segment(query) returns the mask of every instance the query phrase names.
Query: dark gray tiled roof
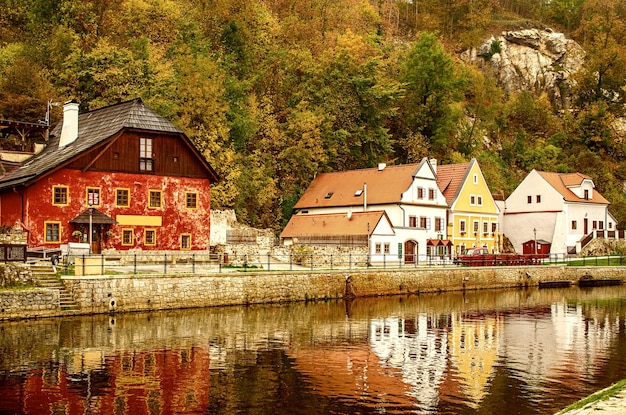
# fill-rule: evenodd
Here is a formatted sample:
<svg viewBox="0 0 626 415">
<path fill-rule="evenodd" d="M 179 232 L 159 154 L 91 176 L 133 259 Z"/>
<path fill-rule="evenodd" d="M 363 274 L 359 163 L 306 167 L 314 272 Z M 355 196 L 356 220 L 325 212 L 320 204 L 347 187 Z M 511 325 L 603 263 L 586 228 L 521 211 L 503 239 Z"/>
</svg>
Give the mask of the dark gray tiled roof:
<svg viewBox="0 0 626 415">
<path fill-rule="evenodd" d="M 117 133 L 124 128 L 130 128 L 184 134 L 181 130 L 166 119 L 145 106 L 140 99 L 125 102 L 85 113 L 79 115 L 78 128 L 78 138 L 73 142 L 59 149 L 59 139 L 63 123 L 58 124 L 51 133 L 48 145 L 41 153 L 29 160 L 22 166 L 10 172 L 0 179 L 0 189 L 15 186 L 23 183 L 63 164 Z"/>
</svg>

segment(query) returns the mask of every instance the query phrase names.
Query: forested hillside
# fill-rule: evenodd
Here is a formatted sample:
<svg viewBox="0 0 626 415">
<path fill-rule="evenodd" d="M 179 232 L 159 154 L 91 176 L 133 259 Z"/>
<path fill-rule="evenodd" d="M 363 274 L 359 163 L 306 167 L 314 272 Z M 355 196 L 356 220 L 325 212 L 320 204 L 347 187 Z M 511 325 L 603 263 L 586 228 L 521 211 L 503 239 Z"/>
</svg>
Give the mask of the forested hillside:
<svg viewBox="0 0 626 415">
<path fill-rule="evenodd" d="M 213 208 L 234 207 L 240 219 L 254 226 L 280 229 L 289 218 L 293 206 L 316 173 L 416 161 L 427 155 L 447 164 L 478 158 L 493 194 L 507 196 L 531 169 L 581 172 L 592 176 L 600 191 L 612 202 L 611 210 L 623 227 L 626 223 L 624 184 L 626 177 L 626 131 L 620 127 L 626 82 L 626 0 L 258 0 L 0 0 L 0 118 L 34 122 L 44 118 L 47 101 L 79 100 L 83 111 L 138 97 L 186 131 L 223 179 L 212 191 Z M 585 68 L 576 74 L 575 99 L 569 108 L 556 108 L 545 95 L 506 92 L 489 73 L 459 61 L 459 53 L 504 30 L 547 26 L 576 40 L 586 50 Z M 60 108 L 53 108 L 52 123 L 60 121 Z"/>
</svg>

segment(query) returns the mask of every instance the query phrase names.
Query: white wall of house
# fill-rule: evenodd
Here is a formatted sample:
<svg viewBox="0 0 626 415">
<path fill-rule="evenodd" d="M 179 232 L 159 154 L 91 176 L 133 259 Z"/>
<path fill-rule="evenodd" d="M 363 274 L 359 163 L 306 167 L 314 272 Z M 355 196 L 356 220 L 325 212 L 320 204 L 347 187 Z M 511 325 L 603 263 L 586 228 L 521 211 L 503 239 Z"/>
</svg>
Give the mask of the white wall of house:
<svg viewBox="0 0 626 415">
<path fill-rule="evenodd" d="M 371 240 L 370 252 L 373 260 L 382 258 L 375 258 L 375 243 L 389 243 L 390 256 L 398 257 L 398 246 L 409 240 L 417 241 L 418 253 L 420 257 L 426 256 L 426 244 L 428 239 L 447 239 L 446 218 L 447 205 L 443 195 L 439 189 L 433 172 L 428 164 L 424 164 L 409 187 L 401 196 L 400 203 L 391 204 L 363 205 L 317 208 L 300 211 L 298 215 L 313 214 L 359 212 L 385 210 L 393 226 L 396 236 L 383 235 L 385 236 L 372 235 Z"/>
<path fill-rule="evenodd" d="M 517 253 L 523 253 L 523 243 L 534 239 L 535 236 L 534 229 L 536 229 L 536 238 L 548 241 L 552 241 L 552 249 L 555 249 L 555 245 L 564 244 L 555 240 L 558 218 L 563 212 L 529 212 L 520 214 L 506 214 L 504 218 L 505 234 L 512 244 Z"/>
<path fill-rule="evenodd" d="M 601 229 L 615 230 L 615 223 L 608 211 L 608 206 L 602 204 L 583 202 L 569 202 L 533 169 L 520 184 L 505 202 L 505 213 L 503 221 L 504 233 L 510 240 L 517 252 L 521 253 L 523 243 L 534 238 L 533 228 L 537 230 L 536 238 L 551 241 L 551 253 L 564 254 L 568 252 L 568 247 L 575 247 L 577 242 L 585 236 L 585 217 L 587 221 L 587 234 L 596 229 Z M 570 189 L 578 196 L 584 198 L 586 189 L 590 199 L 594 191 L 592 181 L 584 180 L 581 185 Z"/>
<path fill-rule="evenodd" d="M 609 215 L 607 206 L 587 203 L 567 203 L 567 217 L 568 245 L 572 246 L 585 235 L 585 219 L 587 223 L 587 234 L 595 230 L 615 230 L 615 224 L 613 218 Z"/>
<path fill-rule="evenodd" d="M 506 200 L 505 214 L 514 214 L 530 212 L 543 212 L 548 211 L 563 210 L 564 201 L 562 195 L 547 182 L 533 169 Z M 537 198 L 539 195 L 539 202 Z"/>
</svg>

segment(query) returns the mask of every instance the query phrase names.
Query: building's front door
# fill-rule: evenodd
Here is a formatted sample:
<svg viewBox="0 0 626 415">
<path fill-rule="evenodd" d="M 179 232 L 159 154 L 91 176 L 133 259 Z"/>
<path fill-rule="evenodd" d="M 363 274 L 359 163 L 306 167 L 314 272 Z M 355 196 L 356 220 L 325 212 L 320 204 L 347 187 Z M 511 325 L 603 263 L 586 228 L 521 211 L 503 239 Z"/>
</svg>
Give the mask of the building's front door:
<svg viewBox="0 0 626 415">
<path fill-rule="evenodd" d="M 586 218 L 584 218 L 584 235 L 587 235 L 588 233 L 588 219 Z"/>
<path fill-rule="evenodd" d="M 418 244 L 414 241 L 410 240 L 404 243 L 404 262 L 407 264 L 412 264 L 417 263 L 418 258 L 417 257 L 417 248 Z"/>
<path fill-rule="evenodd" d="M 93 226 L 92 236 L 91 251 L 92 254 L 100 254 L 102 250 L 101 241 L 101 226 Z"/>
</svg>

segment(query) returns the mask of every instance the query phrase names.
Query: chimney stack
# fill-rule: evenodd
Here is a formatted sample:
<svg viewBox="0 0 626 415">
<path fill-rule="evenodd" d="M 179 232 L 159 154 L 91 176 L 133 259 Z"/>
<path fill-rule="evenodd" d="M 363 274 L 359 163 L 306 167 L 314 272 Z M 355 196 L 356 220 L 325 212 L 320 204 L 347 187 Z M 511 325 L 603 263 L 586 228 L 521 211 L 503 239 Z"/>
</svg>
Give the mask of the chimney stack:
<svg viewBox="0 0 626 415">
<path fill-rule="evenodd" d="M 72 143 L 78 138 L 78 126 L 79 106 L 78 102 L 73 100 L 65 102 L 63 109 L 63 117 L 61 134 L 59 142 L 59 147 L 62 147 Z"/>
</svg>

